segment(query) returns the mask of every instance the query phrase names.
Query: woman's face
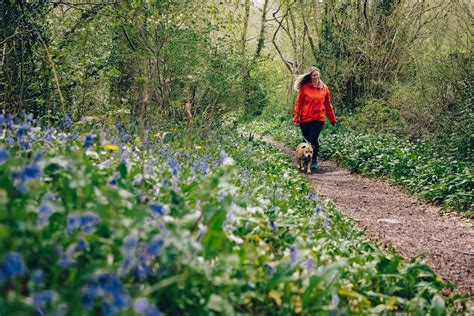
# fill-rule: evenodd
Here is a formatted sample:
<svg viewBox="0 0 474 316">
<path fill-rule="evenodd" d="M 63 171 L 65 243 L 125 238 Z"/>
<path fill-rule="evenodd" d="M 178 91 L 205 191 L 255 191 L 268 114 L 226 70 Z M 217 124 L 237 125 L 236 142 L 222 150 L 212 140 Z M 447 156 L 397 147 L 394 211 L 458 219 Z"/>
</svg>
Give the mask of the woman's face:
<svg viewBox="0 0 474 316">
<path fill-rule="evenodd" d="M 319 71 L 316 70 L 311 73 L 311 78 L 312 82 L 316 84 L 319 83 L 319 78 L 320 76 Z"/>
</svg>

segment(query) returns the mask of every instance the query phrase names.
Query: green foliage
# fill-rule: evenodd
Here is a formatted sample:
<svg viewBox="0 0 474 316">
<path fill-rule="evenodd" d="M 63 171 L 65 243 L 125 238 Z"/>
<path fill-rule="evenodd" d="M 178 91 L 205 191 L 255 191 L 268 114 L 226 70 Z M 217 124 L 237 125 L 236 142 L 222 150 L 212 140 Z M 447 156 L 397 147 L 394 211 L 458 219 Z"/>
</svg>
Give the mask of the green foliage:
<svg viewBox="0 0 474 316">
<path fill-rule="evenodd" d="M 474 179 L 472 161 L 460 161 L 453 152 L 445 151 L 440 153 L 440 149 L 429 142 L 412 143 L 388 134 L 359 134 L 346 129 L 339 123 L 338 128 L 334 131 L 328 128 L 324 129 L 321 138 L 320 158 L 325 159 L 331 158 L 341 165 L 355 172 L 384 178 L 408 190 L 418 196 L 432 203 L 455 209 L 470 217 L 474 216 L 474 197 L 472 193 L 474 188 Z M 257 133 L 269 134 L 276 139 L 284 142 L 288 145 L 294 147 L 299 141 L 297 129 L 291 125 L 291 120 L 287 117 L 282 123 L 282 117 L 272 117 L 250 123 L 246 126 Z"/>
<path fill-rule="evenodd" d="M 388 133 L 398 135 L 403 134 L 407 127 L 402 119 L 402 115 L 398 109 L 392 105 L 379 100 L 373 100 L 367 102 L 361 107 L 357 109 L 357 113 L 354 115 L 348 116 L 345 122 L 347 126 L 353 130 L 365 133 L 373 134 L 380 133 Z"/>
<path fill-rule="evenodd" d="M 132 314 L 132 305 L 146 298 L 152 308 L 156 307 L 166 314 L 208 314 L 212 313 L 279 314 L 344 312 L 352 314 L 399 311 L 418 313 L 454 311 L 455 298 L 438 296 L 446 285 L 421 261 L 404 262 L 400 257 L 385 255 L 329 203 L 320 201 L 302 176 L 294 173 L 291 161 L 283 155 L 252 139 L 244 138 L 230 131 L 222 130 L 195 134 L 195 150 L 183 150 L 182 126 L 166 128 L 174 136 L 166 143 L 151 141 L 144 144 L 119 141 L 124 135 L 102 131 L 78 137 L 73 134 L 31 128 L 19 132 L 20 124 L 4 134 L 9 144 L 2 148 L 0 203 L 6 207 L 0 216 L 0 259 L 3 263 L 8 254 L 20 253 L 24 266 L 18 275 L 8 275 L 3 264 L 0 285 L 0 311 L 4 314 L 64 310 L 71 315 L 92 315 L 112 309 L 113 313 Z M 98 220 L 86 231 L 84 224 L 76 225 L 72 218 L 85 215 L 96 216 Z M 51 300 L 39 301 L 37 294 L 51 290 Z M 38 280 L 35 271 L 42 271 L 43 277 Z M 80 239 L 86 241 L 85 247 L 78 247 Z M 117 143 L 120 147 L 110 146 L 110 142 Z"/>
</svg>

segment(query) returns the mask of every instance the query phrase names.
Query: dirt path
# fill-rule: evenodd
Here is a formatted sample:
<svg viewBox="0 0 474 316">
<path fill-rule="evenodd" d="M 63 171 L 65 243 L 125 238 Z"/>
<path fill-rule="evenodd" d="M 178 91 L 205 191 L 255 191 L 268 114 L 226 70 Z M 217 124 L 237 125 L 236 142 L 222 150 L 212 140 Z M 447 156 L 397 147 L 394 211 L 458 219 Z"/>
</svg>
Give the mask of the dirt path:
<svg viewBox="0 0 474 316">
<path fill-rule="evenodd" d="M 335 163 L 328 161 L 322 161 L 318 170 L 307 176 L 312 180 L 312 185 L 319 196 L 332 200 L 343 214 L 353 219 L 361 228 L 365 229 L 367 236 L 385 248 L 389 244 L 393 245 L 399 254 L 405 258 L 410 258 L 416 255 L 423 254 L 434 271 L 445 280 L 449 280 L 456 285 L 458 292 L 471 294 L 469 305 L 473 307 L 474 299 L 474 221 L 467 219 L 455 214 L 441 214 L 439 208 L 422 202 L 381 180 L 363 177 L 338 167 Z M 264 141 L 293 157 L 293 149 L 288 148 L 268 137 L 261 137 Z"/>
</svg>

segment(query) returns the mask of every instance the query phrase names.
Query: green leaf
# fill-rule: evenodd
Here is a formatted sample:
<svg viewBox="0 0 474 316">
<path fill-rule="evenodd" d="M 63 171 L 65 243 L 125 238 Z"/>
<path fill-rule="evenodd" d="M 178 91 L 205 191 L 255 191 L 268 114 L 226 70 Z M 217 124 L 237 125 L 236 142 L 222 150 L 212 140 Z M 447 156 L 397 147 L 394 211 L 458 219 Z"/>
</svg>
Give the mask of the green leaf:
<svg viewBox="0 0 474 316">
<path fill-rule="evenodd" d="M 431 308 L 431 312 L 430 314 L 434 316 L 439 316 L 446 315 L 446 309 L 444 299 L 439 295 L 435 295 L 432 300 Z"/>
</svg>

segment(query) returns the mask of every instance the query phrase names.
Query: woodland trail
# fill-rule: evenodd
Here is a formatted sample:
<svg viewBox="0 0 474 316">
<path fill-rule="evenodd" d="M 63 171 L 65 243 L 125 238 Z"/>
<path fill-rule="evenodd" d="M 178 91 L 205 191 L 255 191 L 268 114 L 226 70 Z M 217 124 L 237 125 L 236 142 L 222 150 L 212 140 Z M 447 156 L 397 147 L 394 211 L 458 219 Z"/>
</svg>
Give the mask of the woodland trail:
<svg viewBox="0 0 474 316">
<path fill-rule="evenodd" d="M 398 254 L 407 259 L 420 254 L 425 258 L 430 266 L 440 277 L 453 283 L 456 287 L 456 292 L 470 295 L 469 305 L 474 307 L 474 220 L 465 218 L 453 213 L 442 213 L 440 208 L 420 201 L 398 188 L 378 179 L 364 177 L 339 167 L 331 161 L 320 161 L 318 170 L 306 176 L 311 180 L 313 188 L 319 196 L 333 201 L 338 209 L 346 216 L 355 221 L 359 227 L 365 230 L 367 237 L 379 244 L 383 251 L 390 244 L 395 248 Z M 294 150 L 266 136 L 257 136 L 257 138 L 277 148 L 294 159 Z"/>
</svg>

